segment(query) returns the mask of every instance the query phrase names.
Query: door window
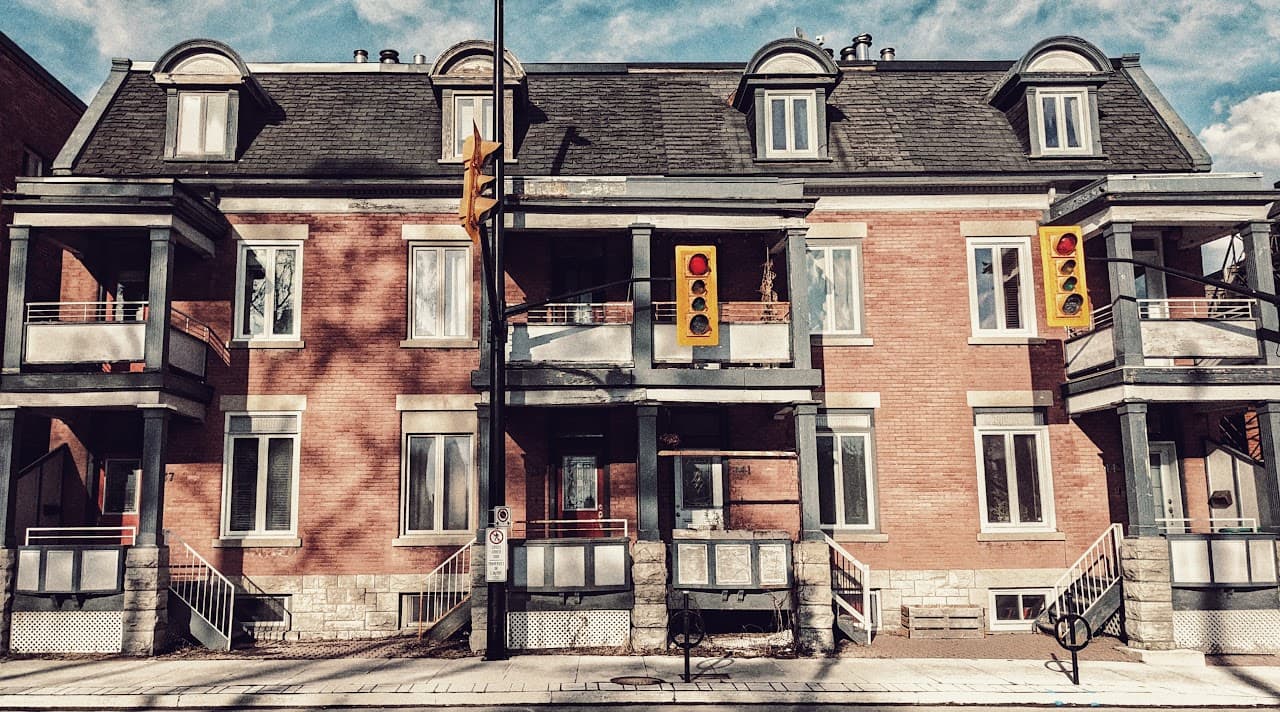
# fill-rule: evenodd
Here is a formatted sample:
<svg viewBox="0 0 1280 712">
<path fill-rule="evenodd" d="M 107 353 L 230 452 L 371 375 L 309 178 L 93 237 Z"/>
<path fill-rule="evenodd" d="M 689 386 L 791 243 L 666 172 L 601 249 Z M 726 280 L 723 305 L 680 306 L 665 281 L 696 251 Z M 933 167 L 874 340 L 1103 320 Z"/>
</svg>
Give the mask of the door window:
<svg viewBox="0 0 1280 712">
<path fill-rule="evenodd" d="M 562 510 L 566 512 L 575 511 L 595 511 L 598 507 L 598 471 L 595 456 L 563 456 L 562 461 Z"/>
</svg>

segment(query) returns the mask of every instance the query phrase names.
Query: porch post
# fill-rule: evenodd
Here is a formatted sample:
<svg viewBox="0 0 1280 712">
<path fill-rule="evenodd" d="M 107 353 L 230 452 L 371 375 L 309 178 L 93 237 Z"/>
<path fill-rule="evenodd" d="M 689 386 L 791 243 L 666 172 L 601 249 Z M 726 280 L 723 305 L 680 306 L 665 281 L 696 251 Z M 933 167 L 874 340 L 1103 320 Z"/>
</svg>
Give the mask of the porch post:
<svg viewBox="0 0 1280 712">
<path fill-rule="evenodd" d="M 790 313 L 792 364 L 795 369 L 811 369 L 811 351 L 808 298 L 808 272 L 805 239 L 808 227 L 793 227 L 785 229 L 787 277 L 788 293 L 791 306 Z"/>
<path fill-rule="evenodd" d="M 1264 467 L 1255 469 L 1258 479 L 1255 484 L 1258 502 L 1259 526 L 1261 531 L 1280 533 L 1280 401 L 1268 401 L 1261 404 L 1256 408 Z"/>
<path fill-rule="evenodd" d="M 13 587 L 17 564 L 15 544 L 17 533 L 9 533 L 13 523 L 12 513 L 15 506 L 12 500 L 12 488 L 18 467 L 17 454 L 18 444 L 20 440 L 18 430 L 18 410 L 14 408 L 0 409 L 0 654 L 9 652 L 10 626 L 13 598 Z"/>
<path fill-rule="evenodd" d="M 143 434 L 138 525 L 136 545 L 142 547 L 163 546 L 163 519 L 164 491 L 167 462 L 166 452 L 171 411 L 164 407 L 150 407 L 141 409 L 143 424 Z"/>
<path fill-rule="evenodd" d="M 30 227 L 12 225 L 9 229 L 9 280 L 8 284 L 2 369 L 4 373 L 18 373 L 21 367 L 24 339 L 24 314 L 26 303 L 26 290 Z"/>
<path fill-rule="evenodd" d="M 1147 432 L 1148 403 L 1140 401 L 1126 401 L 1117 408 L 1120 429 L 1129 521 L 1128 535 L 1137 537 L 1157 536 L 1160 530 L 1155 520 L 1156 512 L 1151 483 L 1150 460 Z"/>
<path fill-rule="evenodd" d="M 632 253 L 632 278 L 638 281 L 632 283 L 633 293 L 633 320 L 631 334 L 633 370 L 637 373 L 653 369 L 653 341 L 652 284 L 648 281 L 652 276 L 651 255 L 653 226 L 646 224 L 634 224 L 630 226 Z"/>
<path fill-rule="evenodd" d="M 166 362 L 168 352 L 172 278 L 174 258 L 174 245 L 170 228 L 151 228 L 150 233 L 150 254 L 148 300 L 148 307 L 145 330 L 145 369 L 149 371 L 160 371 Z"/>
<path fill-rule="evenodd" d="M 1259 292 L 1275 295 L 1275 282 L 1273 260 L 1270 243 L 1270 225 L 1265 222 L 1252 222 L 1241 226 L 1240 231 L 1243 241 L 1247 281 L 1247 286 Z M 1265 363 L 1269 365 L 1280 365 L 1280 320 L 1276 305 L 1266 302 L 1258 302 Z"/>
<path fill-rule="evenodd" d="M 822 540 L 817 459 L 816 426 L 817 403 L 799 403 L 794 406 L 795 410 L 795 435 L 799 481 L 801 525 L 801 538 L 808 540 Z"/>
<path fill-rule="evenodd" d="M 1113 331 L 1116 362 L 1117 367 L 1140 366 L 1144 364 L 1134 265 L 1126 262 L 1110 262 L 1108 270 L 1113 312 Z M 1103 230 L 1107 258 L 1133 258 L 1132 239 L 1132 225 L 1128 223 L 1110 223 Z"/>
<path fill-rule="evenodd" d="M 637 457 L 638 539 L 645 541 L 656 541 L 660 540 L 659 521 L 657 457 L 657 422 L 658 406 L 653 404 L 642 404 L 637 407 Z"/>
</svg>

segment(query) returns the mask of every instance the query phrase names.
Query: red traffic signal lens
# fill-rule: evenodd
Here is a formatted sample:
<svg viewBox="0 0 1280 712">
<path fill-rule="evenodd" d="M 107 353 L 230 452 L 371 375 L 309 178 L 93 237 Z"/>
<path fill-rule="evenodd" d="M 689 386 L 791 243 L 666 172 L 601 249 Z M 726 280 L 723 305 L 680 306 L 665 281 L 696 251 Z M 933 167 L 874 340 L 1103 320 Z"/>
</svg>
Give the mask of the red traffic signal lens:
<svg viewBox="0 0 1280 712">
<path fill-rule="evenodd" d="M 1078 242 L 1078 237 L 1072 233 L 1067 233 L 1059 237 L 1055 245 L 1055 252 L 1059 255 L 1072 255 L 1076 249 Z"/>
<path fill-rule="evenodd" d="M 1078 294 L 1071 294 L 1064 301 L 1061 308 L 1062 313 L 1068 316 L 1072 316 L 1078 314 L 1081 310 L 1085 301 L 1082 296 Z"/>
<path fill-rule="evenodd" d="M 710 271 L 710 264 L 709 259 L 704 253 L 697 253 L 689 258 L 687 266 L 688 273 L 692 275 L 699 276 L 707 275 Z"/>
<path fill-rule="evenodd" d="M 695 335 L 704 335 L 710 332 L 710 321 L 706 315 L 699 314 L 692 317 L 689 323 L 689 331 Z"/>
</svg>

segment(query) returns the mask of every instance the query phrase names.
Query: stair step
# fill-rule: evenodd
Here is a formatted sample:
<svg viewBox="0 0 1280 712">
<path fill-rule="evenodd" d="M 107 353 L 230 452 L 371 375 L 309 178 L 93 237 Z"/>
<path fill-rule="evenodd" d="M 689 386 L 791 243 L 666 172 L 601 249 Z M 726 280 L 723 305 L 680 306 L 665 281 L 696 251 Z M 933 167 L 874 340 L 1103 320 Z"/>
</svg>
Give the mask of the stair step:
<svg viewBox="0 0 1280 712">
<path fill-rule="evenodd" d="M 871 642 L 871 636 L 870 632 L 864 629 L 852 616 L 842 613 L 836 617 L 836 626 L 839 631 L 857 645 L 869 645 Z"/>
</svg>

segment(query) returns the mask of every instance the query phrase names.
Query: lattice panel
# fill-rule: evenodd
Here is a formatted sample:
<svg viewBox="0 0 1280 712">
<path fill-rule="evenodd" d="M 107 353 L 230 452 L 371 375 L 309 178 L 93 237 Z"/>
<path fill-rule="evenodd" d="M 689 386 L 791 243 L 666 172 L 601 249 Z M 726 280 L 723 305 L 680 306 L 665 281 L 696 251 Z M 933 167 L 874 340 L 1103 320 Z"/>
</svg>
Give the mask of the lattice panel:
<svg viewBox="0 0 1280 712">
<path fill-rule="evenodd" d="M 11 622 L 11 650 L 15 653 L 120 653 L 122 648 L 123 613 L 119 611 L 13 611 Z"/>
<path fill-rule="evenodd" d="M 1206 652 L 1245 652 L 1280 651 L 1280 609 L 1264 610 L 1200 611 L 1174 611 L 1173 616 L 1175 642 L 1179 647 L 1197 649 Z"/>
<path fill-rule="evenodd" d="M 586 611 L 556 611 L 512 612 L 508 614 L 508 647 L 514 649 L 603 647 L 622 646 L 628 644 L 630 633 L 630 610 L 590 610 Z"/>
</svg>

